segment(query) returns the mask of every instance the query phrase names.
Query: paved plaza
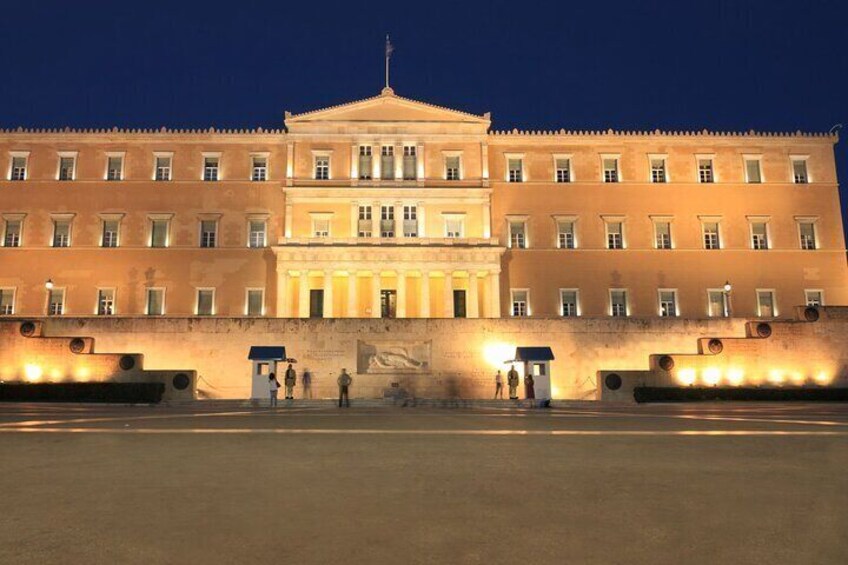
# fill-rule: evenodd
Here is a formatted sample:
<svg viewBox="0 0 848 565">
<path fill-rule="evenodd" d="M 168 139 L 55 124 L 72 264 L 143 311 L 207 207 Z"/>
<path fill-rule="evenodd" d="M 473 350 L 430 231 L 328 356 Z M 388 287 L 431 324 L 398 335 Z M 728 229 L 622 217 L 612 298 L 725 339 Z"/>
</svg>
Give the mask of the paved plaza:
<svg viewBox="0 0 848 565">
<path fill-rule="evenodd" d="M 362 406 L 343 411 L 320 402 L 276 409 L 250 408 L 235 402 L 150 407 L 0 404 L 0 563 L 241 563 L 332 564 L 475 563 L 578 564 L 610 563 L 833 564 L 848 562 L 848 405 L 756 404 L 621 406 L 562 404 L 545 411 L 494 405 L 453 409 Z"/>
</svg>

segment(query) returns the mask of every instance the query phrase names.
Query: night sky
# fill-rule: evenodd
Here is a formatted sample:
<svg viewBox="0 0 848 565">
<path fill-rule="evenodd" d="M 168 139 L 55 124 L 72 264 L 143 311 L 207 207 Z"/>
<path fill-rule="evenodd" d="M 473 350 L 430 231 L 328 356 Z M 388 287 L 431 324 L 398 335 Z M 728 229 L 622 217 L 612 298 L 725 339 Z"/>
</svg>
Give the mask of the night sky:
<svg viewBox="0 0 848 565">
<path fill-rule="evenodd" d="M 848 2 L 770 0 L 547 2 L 420 1 L 416 2 L 276 2 L 20 2 L 5 7 L 0 22 L 0 57 L 4 77 L 0 81 L 0 127 L 75 127 L 281 127 L 283 110 L 298 112 L 374 95 L 383 87 L 384 35 L 391 32 L 394 50 L 391 84 L 400 95 L 477 113 L 492 111 L 494 129 L 621 129 L 825 131 L 848 118 Z M 842 183 L 843 217 L 847 208 L 848 128 L 836 150 Z"/>
</svg>

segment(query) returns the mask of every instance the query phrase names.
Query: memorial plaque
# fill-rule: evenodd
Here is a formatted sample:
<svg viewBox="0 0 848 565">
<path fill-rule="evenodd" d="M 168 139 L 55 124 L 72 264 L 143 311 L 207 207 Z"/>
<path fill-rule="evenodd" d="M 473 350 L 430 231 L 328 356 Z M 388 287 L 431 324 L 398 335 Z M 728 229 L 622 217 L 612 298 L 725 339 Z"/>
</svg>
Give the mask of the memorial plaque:
<svg viewBox="0 0 848 565">
<path fill-rule="evenodd" d="M 431 341 L 408 341 L 397 340 L 393 341 L 357 341 L 357 373 L 362 374 L 430 373 L 431 368 Z"/>
</svg>

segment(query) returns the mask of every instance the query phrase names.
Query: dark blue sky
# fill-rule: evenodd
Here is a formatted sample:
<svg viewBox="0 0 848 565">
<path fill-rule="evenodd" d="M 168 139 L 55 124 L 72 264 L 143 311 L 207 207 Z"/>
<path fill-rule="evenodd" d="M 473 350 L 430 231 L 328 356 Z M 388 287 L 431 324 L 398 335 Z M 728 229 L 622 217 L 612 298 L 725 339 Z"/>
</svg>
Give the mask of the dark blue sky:
<svg viewBox="0 0 848 565">
<path fill-rule="evenodd" d="M 478 113 L 492 110 L 495 127 L 602 129 L 609 128 L 822 131 L 848 119 L 848 3 L 844 0 L 768 0 L 549 2 L 516 1 L 392 2 L 209 2 L 21 2 L 5 9 L 0 24 L 0 69 L 0 125 L 106 127 L 113 126 L 280 127 L 284 108 L 296 112 L 376 94 L 382 86 L 384 34 L 390 31 L 396 48 L 392 66 L 393 84 L 398 94 Z M 848 175 L 848 139 L 836 146 L 841 179 Z M 848 202 L 843 188 L 843 210 Z"/>
</svg>

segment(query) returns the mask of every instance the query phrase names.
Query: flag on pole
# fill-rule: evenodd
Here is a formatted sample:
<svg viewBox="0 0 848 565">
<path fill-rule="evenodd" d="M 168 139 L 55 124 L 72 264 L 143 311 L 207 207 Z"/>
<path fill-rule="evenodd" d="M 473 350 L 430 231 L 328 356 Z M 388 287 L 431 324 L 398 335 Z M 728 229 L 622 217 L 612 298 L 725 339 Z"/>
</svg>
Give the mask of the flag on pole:
<svg viewBox="0 0 848 565">
<path fill-rule="evenodd" d="M 391 44 L 390 39 L 388 33 L 386 36 L 385 55 L 387 59 L 390 58 L 390 57 L 394 50 L 394 46 Z"/>
</svg>

